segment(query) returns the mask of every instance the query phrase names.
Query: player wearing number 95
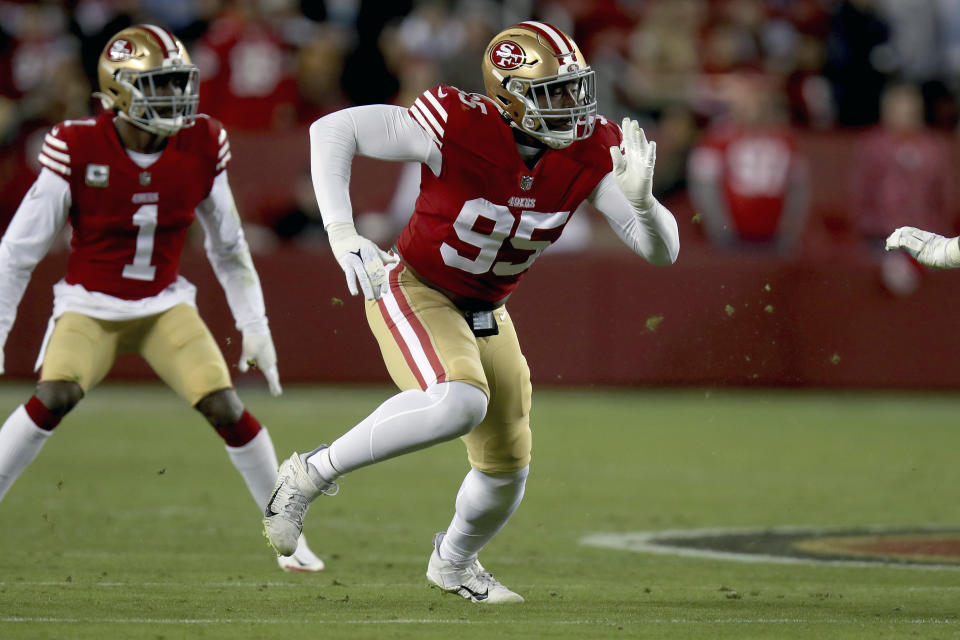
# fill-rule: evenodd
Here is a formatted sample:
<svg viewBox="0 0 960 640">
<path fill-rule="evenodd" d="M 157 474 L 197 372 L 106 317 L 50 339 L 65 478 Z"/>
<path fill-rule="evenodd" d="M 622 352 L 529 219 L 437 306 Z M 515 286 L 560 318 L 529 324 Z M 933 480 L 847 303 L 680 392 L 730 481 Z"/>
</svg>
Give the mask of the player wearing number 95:
<svg viewBox="0 0 960 640">
<path fill-rule="evenodd" d="M 493 578 L 477 561 L 478 553 L 506 523 L 523 498 L 531 450 L 529 370 L 505 303 L 525 271 L 558 236 L 583 199 L 594 203 L 628 247 L 656 265 L 674 263 L 678 252 L 678 228 L 673 216 L 650 194 L 656 148 L 634 121 L 624 121 L 622 130 L 596 113 L 593 72 L 570 37 L 547 23 L 528 21 L 507 29 L 493 38 L 481 61 L 487 95 L 468 94 L 448 85 L 426 90 L 409 109 L 383 105 L 355 107 L 330 114 L 311 125 L 312 179 L 333 252 L 345 272 L 350 293 L 364 292 L 368 320 L 393 381 L 402 390 L 330 445 L 290 457 L 281 467 L 277 488 L 263 518 L 266 535 L 280 554 L 292 552 L 309 502 L 321 494 L 334 494 L 338 477 L 365 466 L 458 437 L 465 442 L 471 467 L 455 499 L 455 514 L 446 531 L 435 534 L 426 576 L 435 586 L 478 603 L 520 602 L 523 598 Z M 389 254 L 356 233 L 347 189 L 353 155 L 422 163 L 421 187 L 413 215 Z"/>
<path fill-rule="evenodd" d="M 224 357 L 195 307 L 196 288 L 179 274 L 179 262 L 187 231 L 196 216 L 206 233 L 205 248 L 243 338 L 240 371 L 254 365 L 264 372 L 271 394 L 281 394 L 275 350 L 268 325 L 262 292 L 228 182 L 226 168 L 231 158 L 227 134 L 217 121 L 198 113 L 197 71 L 180 40 L 159 26 L 138 25 L 120 31 L 109 42 L 98 60 L 99 96 L 105 110 L 99 117 L 58 123 L 46 136 L 39 158 L 43 170 L 23 200 L 0 243 L 0 370 L 2 374 L 2 350 L 33 269 L 69 219 L 73 232 L 66 276 L 54 286 L 54 310 L 37 363 L 41 370 L 35 395 L 11 413 L 0 430 L 0 499 L 36 455 L 60 420 L 107 374 L 119 352 L 139 353 L 162 379 L 206 418 L 225 442 L 227 452 L 261 510 L 265 506 L 276 479 L 277 460 L 269 433 L 244 407 L 233 387 Z M 301 539 L 294 556 L 277 560 L 286 570 L 317 571 L 324 566 Z"/>
</svg>

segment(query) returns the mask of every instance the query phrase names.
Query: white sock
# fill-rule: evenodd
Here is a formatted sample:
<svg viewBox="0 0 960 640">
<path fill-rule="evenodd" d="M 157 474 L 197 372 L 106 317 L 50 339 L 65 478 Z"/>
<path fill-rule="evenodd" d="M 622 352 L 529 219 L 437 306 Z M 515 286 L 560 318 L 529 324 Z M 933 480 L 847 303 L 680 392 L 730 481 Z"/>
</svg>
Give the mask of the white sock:
<svg viewBox="0 0 960 640">
<path fill-rule="evenodd" d="M 487 399 L 483 391 L 467 383 L 454 381 L 434 385 L 425 390 L 408 390 L 389 398 L 369 416 L 332 443 L 329 448 L 307 458 L 307 462 L 315 467 L 324 481 L 333 482 L 340 476 L 367 465 L 428 447 L 466 434 L 482 421 L 486 411 Z"/>
<path fill-rule="evenodd" d="M 334 482 L 343 474 L 333 463 L 330 456 L 331 452 L 331 448 L 327 447 L 311 455 L 306 458 L 307 465 L 316 469 L 321 479 L 327 482 Z"/>
<path fill-rule="evenodd" d="M 27 414 L 25 408 L 22 404 L 9 416 L 0 429 L 0 500 L 2 500 L 8 489 L 22 472 L 37 455 L 48 437 L 52 432 L 38 427 Z"/>
<path fill-rule="evenodd" d="M 273 443 L 266 428 L 262 428 L 253 439 L 244 445 L 237 447 L 225 446 L 226 450 L 231 461 L 243 478 L 260 511 L 265 508 L 276 483 L 278 471 L 278 463 Z"/>
<path fill-rule="evenodd" d="M 521 502 L 529 470 L 528 466 L 516 472 L 491 474 L 472 469 L 467 474 L 457 495 L 455 514 L 446 532 L 439 550 L 441 558 L 463 566 L 472 562 L 481 550 L 507 522 Z"/>
</svg>

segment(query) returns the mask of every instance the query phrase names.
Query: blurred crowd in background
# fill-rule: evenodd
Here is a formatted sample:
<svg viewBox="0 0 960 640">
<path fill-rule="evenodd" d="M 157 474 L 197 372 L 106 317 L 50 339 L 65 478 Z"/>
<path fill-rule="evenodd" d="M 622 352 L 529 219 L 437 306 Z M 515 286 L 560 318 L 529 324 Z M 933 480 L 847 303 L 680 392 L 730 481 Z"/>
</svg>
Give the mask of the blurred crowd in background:
<svg viewBox="0 0 960 640">
<path fill-rule="evenodd" d="M 410 105 L 420 92 L 441 82 L 481 93 L 480 59 L 491 36 L 506 26 L 534 16 L 571 33 L 597 74 L 600 112 L 618 123 L 623 116 L 636 117 L 658 143 L 656 192 L 663 199 L 679 193 L 693 202 L 705 236 L 718 247 L 767 249 L 788 253 L 802 233 L 810 200 L 810 160 L 797 140 L 805 132 L 858 132 L 850 182 L 850 214 L 858 231 L 872 242 L 911 215 L 918 225 L 945 233 L 955 230 L 955 209 L 950 194 L 960 107 L 960 0 L 390 0 L 53 0 L 42 2 L 0 1 L 0 227 L 4 227 L 39 169 L 34 160 L 42 133 L 56 122 L 93 113 L 96 59 L 112 34 L 139 21 L 161 24 L 181 37 L 202 74 L 200 110 L 220 118 L 234 137 L 245 133 L 301 130 L 326 112 L 367 102 Z M 305 211 L 301 225 L 278 219 L 273 226 L 280 236 L 292 237 L 309 228 L 315 212 Z M 416 175 L 411 173 L 412 189 L 401 178 L 396 209 L 405 210 L 416 191 Z"/>
</svg>

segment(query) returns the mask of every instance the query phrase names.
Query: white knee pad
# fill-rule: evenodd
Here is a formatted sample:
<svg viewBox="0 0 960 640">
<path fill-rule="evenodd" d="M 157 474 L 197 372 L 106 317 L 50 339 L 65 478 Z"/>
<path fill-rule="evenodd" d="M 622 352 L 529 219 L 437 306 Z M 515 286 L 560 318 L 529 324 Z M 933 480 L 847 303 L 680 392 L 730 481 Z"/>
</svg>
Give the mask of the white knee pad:
<svg viewBox="0 0 960 640">
<path fill-rule="evenodd" d="M 488 402 L 484 391 L 467 383 L 454 381 L 437 384 L 423 391 L 418 389 L 405 391 L 387 400 L 369 416 L 331 444 L 329 454 L 333 469 L 326 471 L 333 477 L 345 474 L 364 466 L 450 440 L 469 433 L 484 419 Z"/>
<path fill-rule="evenodd" d="M 433 385 L 424 392 L 436 403 L 430 412 L 435 437 L 450 439 L 468 434 L 485 418 L 488 402 L 486 394 L 475 386 L 462 382 L 454 381 Z"/>
</svg>

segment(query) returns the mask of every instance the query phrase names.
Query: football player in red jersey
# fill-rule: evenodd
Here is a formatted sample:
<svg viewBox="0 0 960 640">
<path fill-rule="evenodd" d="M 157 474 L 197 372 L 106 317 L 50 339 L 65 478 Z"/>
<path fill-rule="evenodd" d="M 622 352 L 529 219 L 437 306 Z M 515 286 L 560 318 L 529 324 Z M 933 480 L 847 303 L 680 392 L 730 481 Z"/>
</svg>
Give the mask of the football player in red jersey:
<svg viewBox="0 0 960 640">
<path fill-rule="evenodd" d="M 344 270 L 351 293 L 364 292 L 368 320 L 393 380 L 402 391 L 328 446 L 292 456 L 281 465 L 277 487 L 264 515 L 265 534 L 280 554 L 293 553 L 308 504 L 319 495 L 335 493 L 337 477 L 368 465 L 460 436 L 465 442 L 471 467 L 457 495 L 453 519 L 446 531 L 435 534 L 426 577 L 439 588 L 479 603 L 521 602 L 523 598 L 496 580 L 477 560 L 478 553 L 506 523 L 522 499 L 530 460 L 530 374 L 505 302 L 535 258 L 559 237 L 571 214 L 585 198 L 597 206 L 625 244 L 654 265 L 674 263 L 678 252 L 677 221 L 651 194 L 655 150 L 635 121 L 625 120 L 622 130 L 596 113 L 594 74 L 569 36 L 547 23 L 528 21 L 504 30 L 490 42 L 482 63 L 487 95 L 468 94 L 448 85 L 425 91 L 409 109 L 383 105 L 354 107 L 325 116 L 311 126 L 312 177 L 333 253 Z M 350 162 L 356 154 L 388 160 L 422 162 L 421 189 L 413 214 L 392 252 L 386 253 L 355 231 L 348 191 Z"/>
<path fill-rule="evenodd" d="M 109 371 L 118 352 L 139 353 L 168 385 L 200 412 L 224 439 L 227 452 L 260 509 L 266 505 L 277 476 L 277 460 L 270 435 L 238 399 L 222 354 L 195 307 L 196 288 L 179 274 L 179 262 L 188 226 L 198 218 L 206 234 L 205 248 L 242 336 L 241 372 L 255 364 L 264 373 L 273 396 L 281 393 L 275 352 L 261 290 L 225 171 L 231 157 L 226 132 L 216 120 L 198 113 L 197 71 L 181 42 L 164 28 L 139 24 L 116 33 L 98 60 L 100 98 L 105 108 L 100 117 L 63 122 L 50 129 L 38 158 L 44 168 L 19 207 L 0 244 L 0 370 L 2 374 L 2 349 L 32 272 L 68 219 L 73 231 L 67 273 L 54 287 L 54 312 L 37 362 L 41 372 L 35 395 L 8 417 L 0 430 L 0 499 L 39 451 L 58 423 Z M 319 571 L 324 565 L 301 538 L 292 557 L 277 557 L 285 570 Z"/>
</svg>

